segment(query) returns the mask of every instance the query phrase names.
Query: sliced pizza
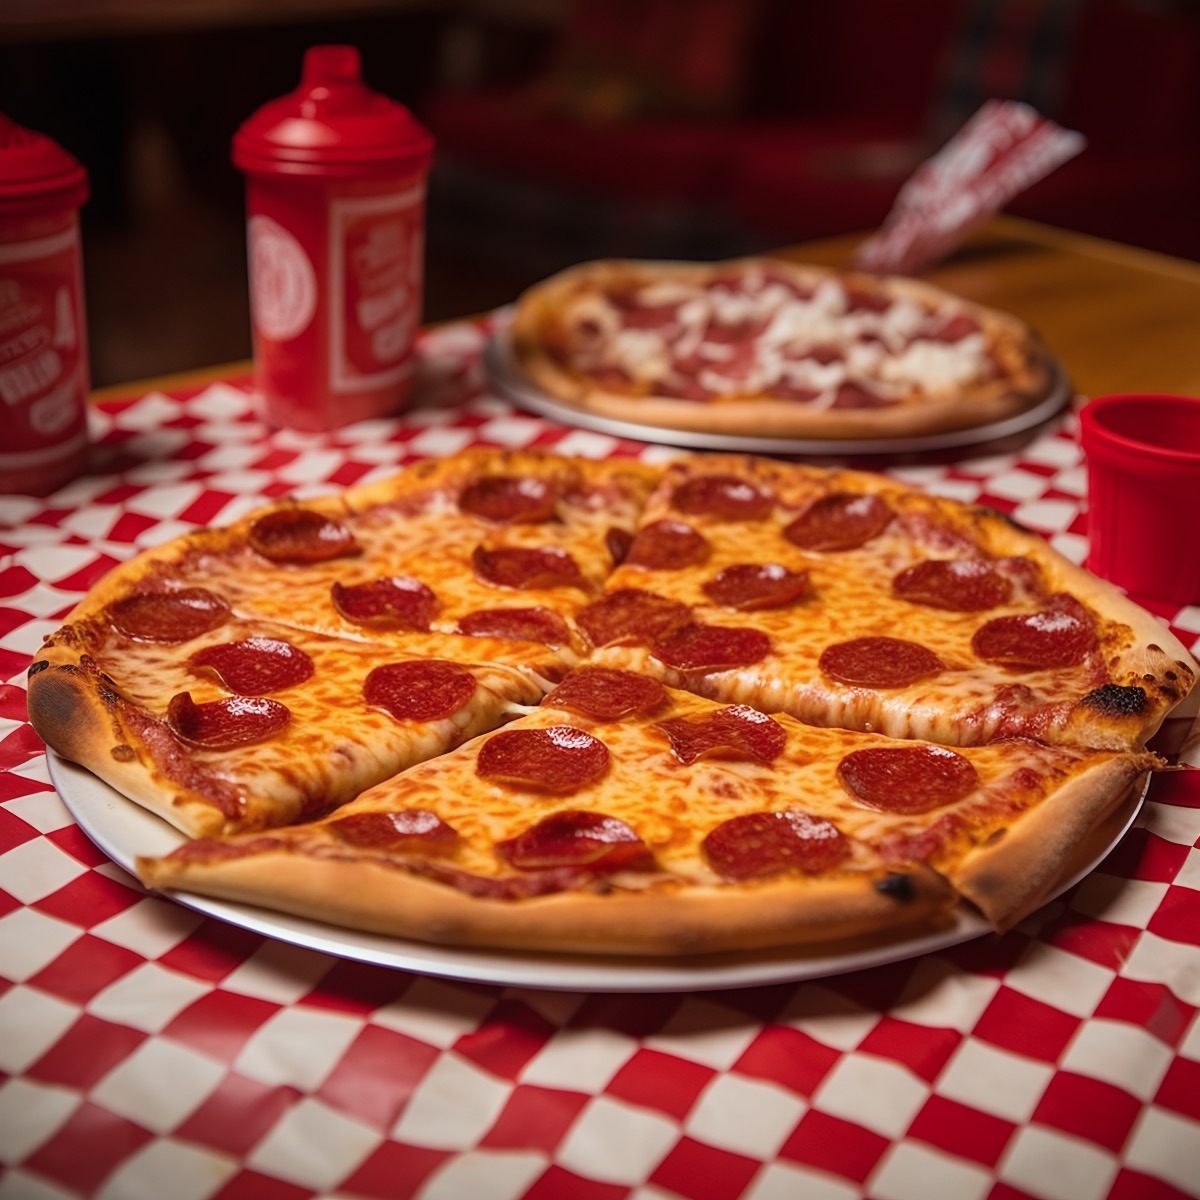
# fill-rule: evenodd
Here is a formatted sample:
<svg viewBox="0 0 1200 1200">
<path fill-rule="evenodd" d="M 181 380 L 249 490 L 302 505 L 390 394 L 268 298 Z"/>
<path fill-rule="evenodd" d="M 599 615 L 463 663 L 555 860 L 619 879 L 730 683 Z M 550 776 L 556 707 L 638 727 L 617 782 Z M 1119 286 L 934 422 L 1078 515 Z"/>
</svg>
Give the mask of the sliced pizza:
<svg viewBox="0 0 1200 1200">
<path fill-rule="evenodd" d="M 131 592 L 197 588 L 212 594 L 236 617 L 273 622 L 349 639 L 407 643 L 413 633 L 434 632 L 535 643 L 551 649 L 543 656 L 565 668 L 579 660 L 567 617 L 599 591 L 656 478 L 656 472 L 638 462 L 573 459 L 524 451 L 478 450 L 441 460 L 423 460 L 383 481 L 304 501 L 286 501 L 252 513 L 227 527 L 200 530 L 145 553 L 111 573 L 88 598 L 93 606 L 114 602 Z"/>
<path fill-rule="evenodd" d="M 643 674 L 586 667 L 568 676 L 534 712 L 380 785 L 325 819 L 257 835 L 188 842 L 168 856 L 138 862 L 145 882 L 276 908 L 357 928 L 442 943 L 601 953 L 684 954 L 827 942 L 931 921 L 961 896 L 975 904 L 998 929 L 1009 925 L 1060 883 L 1064 846 L 1073 846 L 1125 800 L 1158 761 L 1151 754 L 1079 750 L 1014 739 L 963 750 L 809 725 L 667 689 Z"/>
<path fill-rule="evenodd" d="M 731 456 L 691 456 L 668 465 L 621 565 L 610 574 L 604 595 L 576 614 L 597 662 L 647 671 L 679 687 L 816 723 L 968 746 L 1011 735 L 1107 749 L 1143 746 L 1195 681 L 1190 655 L 1157 619 L 1053 550 L 1045 540 L 991 511 L 949 502 L 875 474 L 782 464 Z"/>
<path fill-rule="evenodd" d="M 196 588 L 135 593 L 93 616 L 70 622 L 45 643 L 28 679 L 30 717 L 49 744 L 185 832 L 196 836 L 280 826 L 327 811 L 407 767 L 444 752 L 540 699 L 549 684 L 515 656 L 510 643 L 423 634 L 406 650 L 373 642 L 332 638 L 300 629 L 240 620 Z"/>
</svg>

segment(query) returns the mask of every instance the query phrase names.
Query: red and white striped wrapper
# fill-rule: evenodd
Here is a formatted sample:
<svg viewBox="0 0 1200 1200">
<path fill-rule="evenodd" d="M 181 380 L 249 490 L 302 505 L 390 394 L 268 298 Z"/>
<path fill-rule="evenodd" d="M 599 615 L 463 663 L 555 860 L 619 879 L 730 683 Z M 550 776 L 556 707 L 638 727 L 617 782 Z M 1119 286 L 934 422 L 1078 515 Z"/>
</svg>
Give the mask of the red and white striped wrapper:
<svg viewBox="0 0 1200 1200">
<path fill-rule="evenodd" d="M 1082 134 L 1063 129 L 1022 102 L 988 101 L 941 150 L 920 166 L 902 187 L 882 228 L 859 247 L 855 263 L 862 269 L 881 274 L 913 274 L 941 260 L 1015 196 L 1085 148 Z"/>
</svg>

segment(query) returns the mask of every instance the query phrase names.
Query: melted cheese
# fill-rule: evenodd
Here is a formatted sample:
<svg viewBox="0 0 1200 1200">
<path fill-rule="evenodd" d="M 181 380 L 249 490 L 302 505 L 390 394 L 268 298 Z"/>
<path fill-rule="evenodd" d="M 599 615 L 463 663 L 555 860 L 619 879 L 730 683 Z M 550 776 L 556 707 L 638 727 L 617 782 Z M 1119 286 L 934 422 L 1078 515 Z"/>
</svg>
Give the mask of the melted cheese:
<svg viewBox="0 0 1200 1200">
<path fill-rule="evenodd" d="M 981 842 L 993 828 L 1040 801 L 1082 765 L 1099 761 L 1106 756 L 1027 743 L 977 747 L 960 752 L 974 765 L 980 784 L 970 795 L 931 814 L 906 816 L 869 809 L 848 793 L 837 778 L 838 763 L 851 751 L 892 744 L 880 736 L 807 726 L 784 716 L 777 719 L 787 733 L 786 747 L 772 764 L 713 757 L 685 766 L 675 758 L 665 737 L 652 726 L 671 717 L 699 717 L 720 707 L 694 695 L 671 692 L 665 708 L 645 718 L 611 723 L 593 722 L 567 710 L 544 706 L 510 725 L 509 729 L 573 725 L 604 741 L 611 759 L 604 778 L 565 795 L 548 795 L 527 789 L 483 783 L 476 773 L 476 761 L 488 735 L 369 790 L 331 818 L 426 807 L 454 828 L 461 840 L 449 861 L 457 868 L 488 878 L 513 873 L 494 852 L 496 842 L 515 836 L 556 811 L 579 810 L 613 816 L 630 826 L 648 846 L 662 871 L 676 879 L 702 885 L 722 882 L 703 857 L 701 843 L 707 834 L 730 818 L 758 812 L 798 809 L 831 822 L 852 841 L 850 857 L 835 873 L 884 870 L 891 866 L 879 853 L 884 838 L 917 837 L 939 816 L 952 812 L 971 824 Z M 331 837 L 324 823 L 282 831 L 289 840 L 318 849 Z M 637 874 L 628 871 L 619 878 L 623 886 L 638 886 Z"/>
<path fill-rule="evenodd" d="M 978 659 L 970 645 L 975 632 L 991 615 L 1038 612 L 1045 586 L 1029 563 L 1010 602 L 997 612 L 956 614 L 893 598 L 890 584 L 896 573 L 921 559 L 985 554 L 966 510 L 936 508 L 928 498 L 882 478 L 759 461 L 690 458 L 643 477 L 643 491 L 619 485 L 602 465 L 562 490 L 556 519 L 535 524 L 498 525 L 464 513 L 446 488 L 356 491 L 344 517 L 362 548 L 361 555 L 302 566 L 272 565 L 245 545 L 245 526 L 198 536 L 150 553 L 129 571 L 127 586 L 203 587 L 225 598 L 235 614 L 229 622 L 181 646 L 133 642 L 108 626 L 102 606 L 121 593 L 120 573 L 91 599 L 63 646 L 88 653 L 130 705 L 161 721 L 171 697 L 187 690 L 197 704 L 229 694 L 212 676 L 190 672 L 186 660 L 200 649 L 257 635 L 287 640 L 314 660 L 313 679 L 271 695 L 293 713 L 289 727 L 271 741 L 223 752 L 196 751 L 198 766 L 244 798 L 246 826 L 279 825 L 348 799 L 364 788 L 419 789 L 466 770 L 455 755 L 416 770 L 415 765 L 507 720 L 546 721 L 545 710 L 529 711 L 570 666 L 586 657 L 597 664 L 631 667 L 698 693 L 673 698 L 674 706 L 743 703 L 815 724 L 956 744 L 980 744 L 1033 718 L 1039 735 L 1054 741 L 1080 697 L 1107 679 L 1108 662 L 1129 647 L 1110 639 L 1082 665 L 1057 671 L 1013 671 Z M 647 589 L 690 605 L 699 622 L 762 630 L 773 643 L 769 656 L 747 668 L 687 677 L 667 669 L 645 646 L 615 645 L 592 652 L 579 628 L 564 648 L 451 634 L 463 614 L 500 607 L 546 606 L 573 627 L 580 606 L 623 586 Z M 667 860 L 685 843 L 679 829 L 709 827 L 725 813 L 786 806 L 787 796 L 771 795 L 779 780 L 809 796 L 808 772 L 705 761 L 686 771 L 662 755 L 650 767 L 637 727 L 604 731 L 628 749 L 628 764 L 567 807 L 615 804 Z M 382 663 L 433 657 L 468 665 L 480 685 L 470 705 L 443 721 L 401 722 L 363 702 L 362 680 Z M 939 654 L 946 669 L 906 688 L 849 688 L 823 676 L 818 658 L 831 643 L 880 634 L 910 640 Z M 861 548 L 831 554 L 804 550 L 782 536 L 787 523 L 820 496 L 839 489 L 877 491 L 899 514 L 885 531 Z M 342 619 L 331 603 L 331 588 L 391 575 L 410 575 L 433 589 L 442 605 L 430 633 L 377 633 Z M 474 577 L 470 555 L 480 544 L 567 549 L 585 574 L 584 585 L 533 590 L 496 588 Z M 702 567 L 668 572 L 629 565 L 612 570 L 607 536 L 613 527 L 630 532 L 665 519 L 685 520 L 709 540 L 712 556 Z M 701 586 L 725 567 L 747 563 L 807 572 L 814 594 L 784 608 L 745 613 L 711 603 Z M 741 478 L 775 493 L 775 510 L 760 521 L 730 521 L 678 513 L 670 503 L 676 487 L 705 471 L 728 472 L 734 462 Z M 483 832 L 513 827 L 558 802 L 490 787 L 480 811 L 478 784 L 462 774 L 446 819 L 478 830 L 478 845 L 490 845 Z M 804 743 L 813 731 L 790 731 L 788 745 L 815 762 L 843 735 L 832 729 L 821 744 Z M 531 469 L 566 470 L 569 461 L 535 458 Z M 811 805 L 830 789 L 814 775 Z"/>
<path fill-rule="evenodd" d="M 925 340 L 914 341 L 895 354 L 881 356 L 876 365 L 880 377 L 884 382 L 926 386 L 935 391 L 950 390 L 970 383 L 980 375 L 980 364 L 985 358 L 986 345 L 982 334 L 973 334 L 954 344 Z"/>
<path fill-rule="evenodd" d="M 459 510 L 455 491 L 438 487 L 404 499 L 403 507 L 384 501 L 342 518 L 362 550 L 358 554 L 315 563 L 293 564 L 269 562 L 237 538 L 212 550 L 202 546 L 184 553 L 171 565 L 172 586 L 203 586 L 224 598 L 238 617 L 274 622 L 343 638 L 404 645 L 412 638 L 408 631 L 380 632 L 343 618 L 330 601 L 334 583 L 349 587 L 389 576 L 415 579 L 434 591 L 438 604 L 431 631 L 452 635 L 466 615 L 503 608 L 545 607 L 566 618 L 599 593 L 612 563 L 606 539 L 612 528 L 631 530 L 642 498 L 600 478 L 595 486 L 564 489 L 554 521 L 498 524 Z M 503 587 L 477 577 L 472 560 L 475 550 L 479 548 L 557 549 L 570 555 L 582 574 L 584 586 Z M 539 669 L 555 673 L 579 661 L 579 644 L 542 651 Z M 530 660 L 530 645 L 508 646 L 506 661 Z M 473 651 L 469 644 L 461 652 L 469 660 L 482 660 L 495 649 Z M 567 472 L 545 459 L 544 475 L 552 479 Z"/>
<path fill-rule="evenodd" d="M 748 274 L 740 291 L 665 281 L 648 283 L 638 290 L 639 301 L 649 307 L 678 306 L 670 323 L 652 328 L 630 327 L 619 310 L 600 293 L 582 293 L 567 312 L 567 346 L 577 368 L 585 374 L 618 370 L 652 393 L 659 384 L 678 385 L 687 375 L 678 365 L 697 355 L 707 364 L 694 377 L 712 395 L 757 395 L 788 386 L 817 389 L 813 407 L 829 407 L 840 384 L 852 380 L 893 401 L 910 397 L 914 389 L 941 393 L 990 377 L 994 368 L 983 333 L 974 333 L 954 343 L 940 342 L 934 334 L 955 311 L 951 302 L 934 314 L 904 296 L 895 299 L 883 312 L 851 308 L 849 296 L 839 279 L 821 279 L 810 297 L 801 298 L 783 284 L 763 279 L 761 272 Z M 737 340 L 742 355 L 736 372 L 723 372 L 720 367 L 734 358 L 733 343 L 707 340 L 712 327 L 751 329 Z M 836 347 L 841 355 L 836 362 L 822 363 L 809 356 L 813 350 Z"/>
<path fill-rule="evenodd" d="M 400 720 L 363 700 L 363 683 L 373 669 L 387 663 L 442 656 L 463 661 L 478 639 L 415 638 L 404 651 L 372 642 L 329 638 L 297 629 L 233 621 L 188 642 L 184 653 L 179 646 L 131 641 L 111 630 L 94 641 L 90 653 L 120 695 L 157 720 L 165 720 L 171 698 L 186 691 L 197 705 L 226 698 L 233 694 L 208 671 L 191 671 L 186 660 L 202 649 L 259 635 L 283 640 L 307 654 L 315 666 L 311 679 L 267 694 L 287 707 L 292 717 L 284 731 L 264 742 L 222 750 L 192 750 L 191 757 L 204 775 L 232 786 L 242 799 L 241 823 L 251 828 L 290 822 L 348 800 L 367 787 L 454 746 L 483 730 L 493 728 L 514 705 L 535 705 L 546 689 L 542 680 L 518 666 L 495 665 L 507 648 L 486 638 L 494 663 L 470 666 L 478 684 L 474 696 L 452 716 L 431 721 Z"/>
<path fill-rule="evenodd" d="M 922 519 L 894 520 L 883 533 L 857 549 L 829 552 L 800 549 L 782 534 L 788 523 L 815 498 L 815 492 L 797 479 L 767 519 L 740 523 L 693 515 L 682 518 L 708 540 L 713 554 L 703 567 L 676 572 L 623 564 L 609 577 L 607 589 L 634 588 L 651 591 L 692 606 L 695 620 L 706 624 L 760 630 L 769 636 L 773 649 L 764 659 L 751 665 L 698 677 L 675 672 L 654 658 L 645 646 L 601 647 L 594 659 L 611 666 L 627 666 L 731 703 L 750 703 L 771 712 L 786 711 L 806 721 L 955 744 L 978 744 L 1009 730 L 1013 721 L 1038 721 L 1041 736 L 1060 735 L 1077 700 L 1107 678 L 1100 651 L 1071 668 L 1016 670 L 979 658 L 971 641 L 983 622 L 1000 615 L 1036 613 L 1045 603 L 1045 592 L 1018 575 L 1011 602 L 996 611 L 953 612 L 899 599 L 892 594 L 892 580 L 902 570 L 928 558 L 987 555 L 961 533 Z M 946 665 L 942 672 L 900 688 L 853 687 L 829 678 L 819 668 L 820 653 L 833 644 L 878 635 L 914 642 L 934 652 Z M 774 563 L 809 576 L 812 595 L 786 607 L 743 612 L 712 603 L 701 589 L 726 566 Z M 650 499 L 642 523 L 681 518 L 669 500 L 682 475 L 675 475 Z M 881 483 L 880 489 L 901 517 L 912 508 L 902 490 Z M 1040 618 L 1050 626 L 1060 618 Z"/>
</svg>

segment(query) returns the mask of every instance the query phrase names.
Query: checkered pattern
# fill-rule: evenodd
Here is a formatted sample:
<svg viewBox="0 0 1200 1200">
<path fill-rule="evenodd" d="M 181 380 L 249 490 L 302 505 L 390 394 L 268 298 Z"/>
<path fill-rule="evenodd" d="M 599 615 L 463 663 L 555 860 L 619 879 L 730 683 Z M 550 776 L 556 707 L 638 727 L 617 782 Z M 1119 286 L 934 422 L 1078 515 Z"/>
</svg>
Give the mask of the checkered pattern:
<svg viewBox="0 0 1200 1200">
<path fill-rule="evenodd" d="M 479 361 L 486 326 L 457 323 L 424 336 L 422 405 L 406 416 L 324 435 L 267 432 L 254 417 L 247 380 L 105 406 L 96 413 L 97 468 L 47 500 L 3 497 L 0 506 L 0 883 L 0 1199 L 297 1200 L 301 1197 L 523 1200 L 792 1200 L 1040 1197 L 1049 1200 L 1200 1196 L 1200 774 L 1158 777 L 1141 823 L 1081 885 L 1013 931 L 906 962 L 800 984 L 686 995 L 578 994 L 434 980 L 286 946 L 149 896 L 91 845 L 66 813 L 49 782 L 42 746 L 25 721 L 24 670 L 34 649 L 84 591 L 113 563 L 199 523 L 226 521 L 273 495 L 310 493 L 383 475 L 413 456 L 447 454 L 470 444 L 537 445 L 585 455 L 663 456 L 670 451 L 554 426 L 487 393 Z M 889 469 L 936 493 L 1008 510 L 1077 561 L 1085 554 L 1080 456 L 1071 419 L 1017 451 Z M 1200 638 L 1200 607 L 1158 612 L 1195 649 Z"/>
</svg>

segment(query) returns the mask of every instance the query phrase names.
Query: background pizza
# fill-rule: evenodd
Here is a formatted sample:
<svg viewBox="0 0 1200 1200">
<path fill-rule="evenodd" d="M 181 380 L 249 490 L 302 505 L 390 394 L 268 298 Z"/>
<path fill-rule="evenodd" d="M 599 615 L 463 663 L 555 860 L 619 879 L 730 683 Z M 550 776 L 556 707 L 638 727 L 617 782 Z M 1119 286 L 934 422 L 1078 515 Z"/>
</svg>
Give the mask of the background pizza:
<svg viewBox="0 0 1200 1200">
<path fill-rule="evenodd" d="M 1028 410 L 1047 398 L 1059 383 L 1050 356 L 1031 328 L 1009 315 L 974 304 L 918 280 L 853 273 L 765 258 L 747 258 L 712 264 L 605 259 L 569 268 L 525 291 L 517 303 L 510 333 L 514 361 L 526 378 L 565 406 L 603 417 L 669 429 L 773 438 L 891 438 L 926 435 L 984 426 Z"/>
</svg>

